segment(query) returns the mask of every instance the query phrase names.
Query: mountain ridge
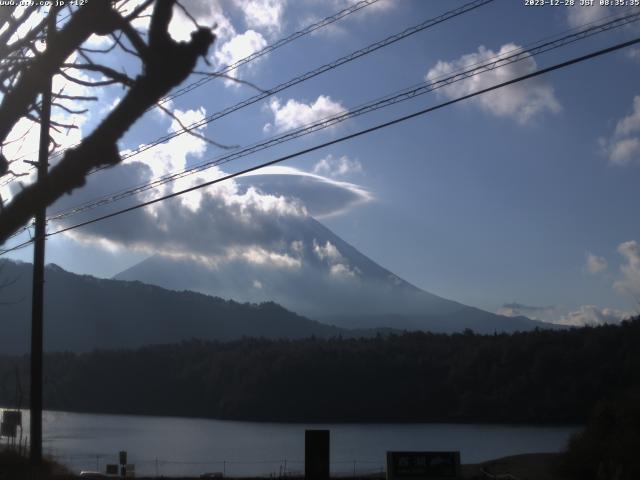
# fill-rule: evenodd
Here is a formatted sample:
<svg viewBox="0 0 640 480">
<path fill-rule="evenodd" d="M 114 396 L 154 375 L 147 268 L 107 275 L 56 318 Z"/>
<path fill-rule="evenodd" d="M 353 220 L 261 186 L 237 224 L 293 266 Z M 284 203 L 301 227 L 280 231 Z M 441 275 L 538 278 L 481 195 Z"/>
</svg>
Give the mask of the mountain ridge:
<svg viewBox="0 0 640 480">
<path fill-rule="evenodd" d="M 398 329 L 421 330 L 449 333 L 469 328 L 481 333 L 508 332 L 538 328 L 557 328 L 557 326 L 523 317 L 509 317 L 485 311 L 424 291 L 376 263 L 315 219 L 308 217 L 296 223 L 295 228 L 281 229 L 282 247 L 276 254 L 289 256 L 296 266 L 275 267 L 234 258 L 212 267 L 191 259 L 178 259 L 154 255 L 114 276 L 122 280 L 138 280 L 175 290 L 186 289 L 241 301 L 255 302 L 271 300 L 308 318 L 346 328 L 365 328 L 388 327 Z"/>
<path fill-rule="evenodd" d="M 140 282 L 105 279 L 71 273 L 54 264 L 45 267 L 45 351 L 66 351 L 83 352 L 99 349 L 139 347 L 150 344 L 167 344 L 195 338 L 226 341 L 249 337 L 260 337 L 269 339 L 319 337 L 324 338 L 342 335 L 374 335 L 376 332 L 351 332 L 307 319 L 272 302 L 257 304 L 240 303 L 186 290 L 178 292 Z M 0 315 L 1 321 L 0 352 L 7 354 L 22 354 L 29 351 L 30 308 L 32 267 L 29 263 L 0 260 L 0 271 L 7 284 L 0 292 Z"/>
</svg>

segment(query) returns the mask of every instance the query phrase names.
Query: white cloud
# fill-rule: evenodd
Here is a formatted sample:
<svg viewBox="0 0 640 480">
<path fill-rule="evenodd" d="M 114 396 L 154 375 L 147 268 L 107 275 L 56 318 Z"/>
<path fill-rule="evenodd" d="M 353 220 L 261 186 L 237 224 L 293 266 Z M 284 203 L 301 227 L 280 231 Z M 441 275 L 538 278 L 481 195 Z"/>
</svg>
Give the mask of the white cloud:
<svg viewBox="0 0 640 480">
<path fill-rule="evenodd" d="M 287 246 L 282 244 L 282 223 L 294 225 L 307 215 L 303 206 L 282 196 L 266 195 L 252 188 L 242 191 L 232 181 L 198 191 L 196 199 L 189 194 L 120 216 L 107 224 L 95 224 L 70 233 L 76 240 L 88 243 L 104 239 L 128 249 L 149 254 L 160 254 L 176 258 L 188 258 L 210 266 L 233 261 L 276 268 L 295 268 L 300 266 L 300 260 L 288 252 Z M 133 162 L 122 167 L 120 175 L 127 175 L 131 178 L 149 178 L 150 169 L 140 162 Z M 175 184 L 143 197 L 150 198 L 202 182 L 202 177 L 186 177 L 183 185 Z M 101 181 L 113 185 L 113 180 L 106 182 L 105 175 L 93 175 L 101 179 L 90 178 L 89 185 Z M 209 178 L 223 173 L 218 171 L 211 174 Z"/>
<path fill-rule="evenodd" d="M 344 263 L 338 263 L 330 266 L 330 274 L 333 276 L 338 277 L 351 278 L 356 276 L 356 272 Z"/>
<path fill-rule="evenodd" d="M 265 29 L 272 32 L 277 32 L 281 31 L 283 13 L 286 5 L 286 0 L 234 0 L 234 3 L 241 9 L 244 14 L 246 25 L 251 28 Z"/>
<path fill-rule="evenodd" d="M 346 110 L 340 102 L 335 102 L 329 96 L 321 95 L 312 103 L 307 104 L 290 98 L 284 105 L 278 98 L 271 99 L 268 106 L 274 117 L 273 122 L 265 125 L 264 130 L 266 133 L 273 128 L 277 131 L 284 131 L 297 128 L 314 122 L 346 112 Z"/>
<path fill-rule="evenodd" d="M 216 48 L 213 56 L 220 67 L 230 65 L 263 49 L 268 43 L 261 33 L 252 30 L 248 30 L 241 34 L 235 34 L 227 41 L 221 44 L 221 46 Z M 227 73 L 228 77 L 237 78 L 240 76 L 240 72 L 253 68 L 257 65 L 260 58 Z M 240 87 L 239 83 L 227 78 L 224 82 L 225 86 L 230 87 Z"/>
<path fill-rule="evenodd" d="M 614 283 L 614 289 L 623 294 L 629 294 L 640 299 L 640 244 L 636 241 L 628 241 L 619 245 L 617 250 L 624 258 L 626 262 L 619 268 L 623 277 Z"/>
<path fill-rule="evenodd" d="M 254 246 L 249 248 L 243 249 L 241 251 L 238 255 L 251 264 L 258 265 L 269 265 L 277 268 L 296 269 L 301 267 L 302 263 L 300 259 L 291 256 L 286 253 L 281 253 L 267 250 L 263 248 Z M 236 256 L 231 249 L 231 253 L 227 255 L 227 260 L 234 259 Z"/>
<path fill-rule="evenodd" d="M 330 241 L 326 241 L 324 245 L 319 244 L 314 238 L 313 243 L 313 251 L 320 261 L 324 263 L 329 267 L 329 271 L 332 276 L 342 278 L 352 278 L 356 276 L 358 272 L 357 268 L 351 268 L 346 260 L 335 245 L 333 245 Z"/>
<path fill-rule="evenodd" d="M 88 243 L 110 250 L 126 249 L 139 252 L 196 261 L 210 268 L 217 268 L 230 263 L 256 266 L 260 268 L 285 270 L 300 269 L 307 249 L 300 237 L 301 225 L 309 220 L 309 213 L 303 201 L 305 189 L 314 192 L 309 198 L 320 197 L 338 199 L 333 207 L 337 210 L 346 208 L 369 193 L 354 185 L 286 167 L 268 173 L 224 182 L 111 219 L 69 232 L 69 236 L 79 242 Z M 130 186 L 142 184 L 170 172 L 184 169 L 190 160 L 202 156 L 207 146 L 203 140 L 182 134 L 157 148 L 150 149 L 128 159 L 117 169 L 107 169 L 89 177 L 85 187 L 62 199 L 50 209 L 53 213 L 122 188 L 124 177 Z M 223 176 L 224 172 L 216 167 L 177 180 L 118 203 L 119 208 L 187 188 Z M 355 271 L 337 257 L 326 258 L 326 271 L 345 278 Z M 205 109 L 173 111 L 185 123 L 195 122 L 207 115 Z M 284 187 L 266 191 L 255 181 L 280 178 L 290 179 Z M 66 220 L 75 223 L 96 215 L 94 211 Z M 169 132 L 178 129 L 177 122 L 167 120 Z M 301 194 L 291 195 L 297 188 Z"/>
<path fill-rule="evenodd" d="M 344 35 L 349 33 L 350 29 L 348 22 L 368 22 L 370 16 L 386 12 L 399 4 L 393 0 L 379 0 L 357 11 L 356 13 L 348 16 L 342 22 L 335 22 L 324 26 L 312 32 L 311 35 L 319 35 L 327 37 L 334 37 Z M 322 5 L 324 7 L 330 7 L 331 13 L 342 10 L 362 1 L 360 0 L 332 0 L 329 2 L 326 0 L 307 0 L 308 3 L 314 3 Z M 299 30 L 303 29 L 310 25 L 318 22 L 325 17 L 328 12 L 323 11 L 308 12 L 298 20 L 296 29 Z"/>
<path fill-rule="evenodd" d="M 336 262 L 342 260 L 342 256 L 337 247 L 330 242 L 326 241 L 325 245 L 321 245 L 314 241 L 313 246 L 313 250 L 319 259 L 324 261 L 325 260 L 331 263 Z"/>
<path fill-rule="evenodd" d="M 617 324 L 631 317 L 630 313 L 621 311 L 616 309 L 602 308 L 592 305 L 583 305 L 577 310 L 562 316 L 558 322 L 563 325 L 580 327 L 581 326 L 595 326 L 607 324 Z"/>
<path fill-rule="evenodd" d="M 555 96 L 553 87 L 539 79 L 533 79 L 503 88 L 497 91 L 487 93 L 473 99 L 472 102 L 488 112 L 500 117 L 508 117 L 515 118 L 519 123 L 524 124 L 534 117 L 545 112 L 557 113 L 561 110 L 561 106 Z M 439 91 L 450 98 L 457 98 L 538 70 L 536 62 L 533 57 L 527 57 L 522 60 L 472 77 L 441 88 Z M 432 82 L 449 75 L 461 69 L 467 69 L 479 63 L 483 63 L 499 55 L 506 55 L 522 48 L 518 45 L 511 43 L 502 46 L 497 53 L 483 46 L 479 47 L 477 52 L 464 55 L 458 59 L 450 62 L 440 61 L 426 73 L 426 80 Z"/>
<path fill-rule="evenodd" d="M 206 152 L 207 144 L 204 140 L 184 133 L 175 137 L 169 141 L 124 160 L 124 164 L 136 162 L 142 163 L 150 169 L 151 175 L 154 178 L 185 168 L 189 156 L 200 158 Z M 186 126 L 203 120 L 206 115 L 205 109 L 201 107 L 196 110 L 187 110 L 173 109 L 172 113 Z M 168 131 L 172 133 L 181 130 L 179 123 L 172 118 Z M 205 127 L 204 125 L 195 130 L 201 134 Z M 129 154 L 129 150 L 121 152 L 125 155 Z"/>
<path fill-rule="evenodd" d="M 619 136 L 625 136 L 640 132 L 640 95 L 634 97 L 632 113 L 618 121 L 615 130 L 614 135 Z"/>
<path fill-rule="evenodd" d="M 640 157 L 640 138 L 625 138 L 627 139 L 615 140 L 609 147 L 609 159 L 612 164 L 623 166 L 631 164 L 635 159 Z"/>
<path fill-rule="evenodd" d="M 601 146 L 610 163 L 615 165 L 622 166 L 640 162 L 640 95 L 634 97 L 632 109 L 632 112 L 618 121 L 614 131 L 610 138 L 600 140 Z"/>
<path fill-rule="evenodd" d="M 239 184 L 253 186 L 266 194 L 278 194 L 297 199 L 304 205 L 309 214 L 317 218 L 324 218 L 336 216 L 349 212 L 354 208 L 374 200 L 373 195 L 366 189 L 353 183 L 333 179 L 314 173 L 306 172 L 293 167 L 279 165 L 268 167 L 245 175 L 236 179 Z"/>
<path fill-rule="evenodd" d="M 608 16 L 612 13 L 610 8 L 607 6 L 600 6 L 597 0 L 592 6 L 584 6 L 576 4 L 576 5 L 565 8 L 567 15 L 567 23 L 572 28 L 576 28 L 602 19 Z"/>
<path fill-rule="evenodd" d="M 627 54 L 629 58 L 635 61 L 640 61 L 640 49 L 639 47 L 635 47 L 629 49 Z"/>
<path fill-rule="evenodd" d="M 496 313 L 510 317 L 524 316 L 533 320 L 537 320 L 552 323 L 557 323 L 560 313 L 556 306 L 530 306 L 514 302 L 512 303 L 504 304 Z"/>
<path fill-rule="evenodd" d="M 302 254 L 304 250 L 304 242 L 300 240 L 296 240 L 292 242 L 291 241 L 290 250 L 293 252 L 298 256 L 302 255 Z"/>
<path fill-rule="evenodd" d="M 587 257 L 585 267 L 588 273 L 592 274 L 596 274 L 606 269 L 608 265 L 606 260 L 602 257 L 597 256 L 591 253 L 587 253 Z"/>
<path fill-rule="evenodd" d="M 16 122 L 8 136 L 6 143 L 2 148 L 2 153 L 8 161 L 12 162 L 10 166 L 11 171 L 16 174 L 31 173 L 26 176 L 22 176 L 18 179 L 20 183 L 27 185 L 32 183 L 36 180 L 35 170 L 24 160 L 37 161 L 39 140 L 39 125 L 23 117 Z M 83 136 L 83 128 L 91 118 L 92 105 L 81 101 L 57 99 L 55 103 L 63 105 L 73 111 L 80 111 L 89 107 L 89 113 L 71 113 L 53 104 L 51 115 L 51 119 L 56 122 L 67 125 L 72 125 L 77 128 L 51 130 L 51 136 L 58 145 L 58 150 L 66 149 L 80 142 Z M 53 92 L 73 96 L 88 96 L 96 94 L 87 87 L 70 82 L 60 75 L 54 75 L 52 82 Z M 0 188 L 0 196 L 5 203 L 9 202 L 19 188 L 17 181 Z M 81 71 L 73 71 L 74 77 L 86 81 L 92 79 Z M 68 59 L 69 63 L 74 61 L 75 55 Z"/>
<path fill-rule="evenodd" d="M 26 18 L 24 18 L 16 30 L 7 41 L 7 44 L 12 44 L 24 37 L 45 18 L 46 12 L 42 9 L 33 9 Z M 23 2 L 23 5 L 18 5 L 13 13 L 13 18 L 22 18 L 25 11 L 26 2 Z M 46 44 L 43 42 L 36 42 L 36 50 L 42 51 Z M 34 54 L 28 50 L 25 53 L 28 57 Z"/>
<path fill-rule="evenodd" d="M 230 65 L 264 48 L 267 44 L 265 38 L 259 33 L 253 30 L 248 30 L 242 34 L 235 35 L 221 46 L 220 49 L 215 52 L 215 56 L 219 63 L 226 65 Z"/>
<path fill-rule="evenodd" d="M 390 9 L 397 4 L 392 0 L 380 0 L 374 3 L 373 3 L 362 9 L 359 13 L 363 14 L 370 13 L 376 13 L 386 11 Z M 331 0 L 334 9 L 343 9 L 358 3 L 362 0 Z M 326 2 L 326 0 L 321 1 Z"/>
<path fill-rule="evenodd" d="M 218 68 L 233 64 L 242 59 L 264 48 L 268 43 L 260 32 L 251 29 L 239 34 L 229 18 L 224 15 L 220 1 L 200 0 L 190 0 L 183 5 L 195 19 L 200 26 L 213 27 L 216 37 L 210 59 L 217 64 Z M 180 41 L 188 41 L 196 28 L 192 20 L 186 16 L 182 10 L 176 6 L 173 11 L 173 16 L 169 28 L 169 32 L 174 39 Z M 274 3 L 269 1 L 256 3 L 266 3 L 263 13 L 258 6 L 248 6 L 249 10 L 259 16 L 266 15 L 271 11 L 269 3 Z M 238 83 L 228 79 L 223 84 L 230 86 L 239 87 Z M 232 77 L 237 77 L 241 72 L 237 69 L 227 74 Z M 257 62 L 251 62 L 246 68 L 254 66 Z"/>
<path fill-rule="evenodd" d="M 92 34 L 82 46 L 87 48 L 94 49 L 104 49 L 109 46 L 114 42 L 111 37 L 107 35 L 102 35 Z"/>
<path fill-rule="evenodd" d="M 534 320 L 570 326 L 591 326 L 607 324 L 616 324 L 632 316 L 630 313 L 608 308 L 602 308 L 592 305 L 588 305 L 580 306 L 577 310 L 566 313 L 562 313 L 558 307 L 552 306 L 543 306 L 541 307 L 524 305 L 517 303 L 504 304 L 496 313 L 511 317 L 520 316 L 524 316 Z"/>
<path fill-rule="evenodd" d="M 333 155 L 329 154 L 314 165 L 312 173 L 328 175 L 332 177 L 343 176 L 355 173 L 359 173 L 362 172 L 362 164 L 357 160 L 352 160 L 346 156 L 342 156 L 338 158 L 333 157 Z"/>
<path fill-rule="evenodd" d="M 188 0 L 182 3 L 185 8 L 201 27 L 213 28 L 217 38 L 216 42 L 224 41 L 235 34 L 235 30 L 229 19 L 224 14 L 219 1 L 215 0 Z M 191 33 L 195 32 L 197 28 L 193 21 L 187 16 L 181 8 L 175 6 L 173 10 L 173 14 L 168 31 L 172 38 L 177 41 L 189 41 L 191 37 Z"/>
<path fill-rule="evenodd" d="M 109 114 L 120 102 L 122 98 L 121 96 L 115 96 L 110 102 L 106 102 L 100 107 L 99 112 L 102 116 Z M 170 108 L 171 102 L 167 102 L 164 104 L 165 108 Z M 161 109 L 157 109 L 158 112 L 161 112 Z"/>
<path fill-rule="evenodd" d="M 239 260 L 256 264 L 271 264 L 278 267 L 289 267 L 295 264 L 279 246 L 277 222 L 282 218 L 304 218 L 307 214 L 304 206 L 281 195 L 264 194 L 253 188 L 241 188 L 236 182 L 224 182 L 205 189 L 200 189 L 172 200 L 162 202 L 117 218 L 107 224 L 96 224 L 92 227 L 76 231 L 70 235 L 78 241 L 89 242 L 107 240 L 113 244 L 145 253 L 159 253 L 178 258 L 188 257 L 206 263 Z M 52 212 L 122 188 L 122 179 L 126 177 L 128 185 L 138 185 L 171 172 L 179 171 L 185 168 L 189 159 L 201 157 L 206 150 L 206 141 L 187 135 L 179 135 L 158 148 L 149 149 L 124 161 L 118 169 L 109 169 L 89 177 L 86 186 L 69 197 L 65 197 L 52 207 Z M 121 203 L 118 208 L 142 200 L 146 200 L 187 188 L 225 175 L 219 168 L 212 168 L 194 175 L 184 177 Z M 191 123 L 204 118 L 206 111 L 201 109 L 184 111 L 174 110 L 174 114 L 185 123 Z M 180 128 L 174 119 L 167 130 L 174 131 Z"/>
</svg>

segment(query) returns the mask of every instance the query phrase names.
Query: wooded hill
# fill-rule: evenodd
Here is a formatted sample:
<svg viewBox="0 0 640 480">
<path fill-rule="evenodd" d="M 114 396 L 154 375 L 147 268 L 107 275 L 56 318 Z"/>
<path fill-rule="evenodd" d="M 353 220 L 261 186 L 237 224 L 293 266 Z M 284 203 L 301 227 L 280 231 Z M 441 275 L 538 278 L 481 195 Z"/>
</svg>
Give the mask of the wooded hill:
<svg viewBox="0 0 640 480">
<path fill-rule="evenodd" d="M 228 343 L 194 341 L 130 350 L 48 354 L 45 358 L 45 407 L 51 409 L 90 412 L 184 416 L 273 421 L 428 421 L 552 423 L 584 422 L 595 402 L 640 386 L 640 318 L 615 326 L 493 335 L 411 333 L 366 339 L 313 339 L 273 341 L 261 339 L 245 339 Z M 0 358 L 0 403 L 7 405 L 15 399 L 14 370 L 17 364 L 23 386 L 28 385 L 28 356 Z"/>
</svg>

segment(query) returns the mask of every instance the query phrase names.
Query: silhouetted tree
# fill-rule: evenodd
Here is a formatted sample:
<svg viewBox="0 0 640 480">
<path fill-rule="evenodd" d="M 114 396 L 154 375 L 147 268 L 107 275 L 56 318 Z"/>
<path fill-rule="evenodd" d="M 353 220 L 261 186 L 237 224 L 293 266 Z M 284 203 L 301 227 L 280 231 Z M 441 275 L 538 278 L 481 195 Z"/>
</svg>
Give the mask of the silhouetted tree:
<svg viewBox="0 0 640 480">
<path fill-rule="evenodd" d="M 89 135 L 77 145 L 67 150 L 62 158 L 50 171 L 46 182 L 28 185 L 0 210 L 0 244 L 30 220 L 38 209 L 51 204 L 63 195 L 83 185 L 87 174 L 97 168 L 114 166 L 121 161 L 116 142 L 146 111 L 191 74 L 199 58 L 206 55 L 215 38 L 210 27 L 200 27 L 193 33 L 189 42 L 175 42 L 167 32 L 176 0 L 143 0 L 133 9 L 129 0 L 89 0 L 81 6 L 71 6 L 69 1 L 63 11 L 69 15 L 47 46 L 40 48 L 46 37 L 47 19 L 36 4 L 26 7 L 4 6 L 0 10 L 0 53 L 0 89 L 3 97 L 0 106 L 0 145 L 4 146 L 11 131 L 20 119 L 24 118 L 39 123 L 41 108 L 38 97 L 45 87 L 47 78 L 55 74 L 63 75 L 68 81 L 99 89 L 106 85 L 121 84 L 127 92 L 118 104 Z M 96 60 L 98 56 L 120 49 L 123 54 L 136 56 L 141 65 L 140 74 L 133 79 L 112 66 Z M 66 110 L 65 101 L 96 101 L 96 96 L 69 96 L 61 92 L 53 92 L 54 106 Z M 82 46 L 92 34 L 111 37 L 111 46 L 101 50 Z M 148 31 L 142 36 L 131 23 L 152 7 Z M 0 178 L 13 175 L 12 163 L 17 160 L 0 156 Z M 73 71 L 98 72 L 104 77 L 98 81 L 85 81 L 74 77 Z M 70 128 L 74 126 L 53 122 L 53 128 Z M 52 6 L 47 15 L 57 15 L 62 12 Z M 23 35 L 18 32 L 33 24 Z M 77 60 L 68 64 L 73 53 Z M 51 148 L 57 146 L 53 140 Z"/>
<path fill-rule="evenodd" d="M 585 429 L 572 437 L 566 452 L 563 456 L 559 473 L 569 480 L 634 480 L 640 478 L 640 458 L 636 450 L 640 444 L 640 391 L 636 390 L 622 393 L 609 400 L 600 402 L 593 410 Z"/>
</svg>

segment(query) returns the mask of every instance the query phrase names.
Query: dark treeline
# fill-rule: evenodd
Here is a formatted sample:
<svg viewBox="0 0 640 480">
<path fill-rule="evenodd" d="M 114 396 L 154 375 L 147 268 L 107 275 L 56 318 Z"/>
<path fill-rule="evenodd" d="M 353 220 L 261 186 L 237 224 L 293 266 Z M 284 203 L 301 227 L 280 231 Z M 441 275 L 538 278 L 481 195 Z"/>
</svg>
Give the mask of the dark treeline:
<svg viewBox="0 0 640 480">
<path fill-rule="evenodd" d="M 584 422 L 596 402 L 640 386 L 640 318 L 615 326 L 496 335 L 411 333 L 366 339 L 314 339 L 283 341 L 248 339 L 227 343 L 193 341 L 124 351 L 100 351 L 84 354 L 58 353 L 45 356 L 45 406 L 49 409 L 92 412 L 210 417 L 232 419 L 287 421 L 428 421 L 564 423 Z M 0 357 L 0 404 L 9 405 L 15 400 L 15 369 L 17 364 L 23 387 L 28 385 L 28 357 Z"/>
</svg>

